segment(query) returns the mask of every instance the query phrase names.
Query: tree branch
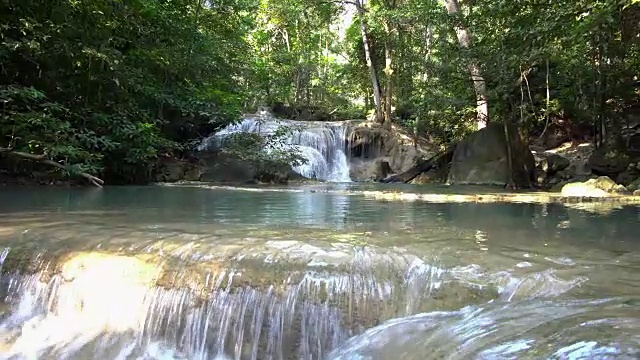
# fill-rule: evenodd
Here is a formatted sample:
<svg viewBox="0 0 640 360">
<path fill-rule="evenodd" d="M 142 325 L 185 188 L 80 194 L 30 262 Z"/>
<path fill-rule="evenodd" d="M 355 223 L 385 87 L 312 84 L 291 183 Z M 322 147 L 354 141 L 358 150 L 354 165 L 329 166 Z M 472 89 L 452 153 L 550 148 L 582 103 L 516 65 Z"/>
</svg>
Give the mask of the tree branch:
<svg viewBox="0 0 640 360">
<path fill-rule="evenodd" d="M 27 153 L 18 151 L 14 151 L 9 148 L 0 147 L 0 153 L 5 153 L 17 157 L 25 159 L 33 160 L 45 164 L 56 167 L 63 170 L 67 170 L 67 167 L 59 163 L 49 159 L 46 156 Z M 78 175 L 88 180 L 89 182 L 98 187 L 103 187 L 101 186 L 105 184 L 103 180 L 87 173 L 83 172 L 79 172 Z"/>
</svg>

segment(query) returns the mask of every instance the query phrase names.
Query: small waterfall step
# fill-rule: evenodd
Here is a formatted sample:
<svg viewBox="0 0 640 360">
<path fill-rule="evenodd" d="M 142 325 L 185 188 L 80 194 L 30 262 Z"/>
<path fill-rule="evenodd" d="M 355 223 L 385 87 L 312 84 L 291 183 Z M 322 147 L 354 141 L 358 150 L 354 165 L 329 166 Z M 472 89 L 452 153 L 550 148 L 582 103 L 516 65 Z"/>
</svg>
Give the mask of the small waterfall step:
<svg viewBox="0 0 640 360">
<path fill-rule="evenodd" d="M 285 138 L 285 143 L 291 150 L 296 150 L 308 161 L 304 164 L 292 167 L 294 171 L 305 177 L 332 182 L 350 182 L 348 159 L 345 152 L 345 146 L 348 124 L 340 122 L 307 122 L 278 119 L 263 115 L 247 116 L 238 124 L 232 124 L 204 139 L 198 147 L 198 151 L 205 151 L 214 149 L 220 145 L 221 140 L 232 134 L 245 132 L 259 134 L 263 136 L 273 135 L 279 129 L 284 126 L 292 130 Z"/>
</svg>

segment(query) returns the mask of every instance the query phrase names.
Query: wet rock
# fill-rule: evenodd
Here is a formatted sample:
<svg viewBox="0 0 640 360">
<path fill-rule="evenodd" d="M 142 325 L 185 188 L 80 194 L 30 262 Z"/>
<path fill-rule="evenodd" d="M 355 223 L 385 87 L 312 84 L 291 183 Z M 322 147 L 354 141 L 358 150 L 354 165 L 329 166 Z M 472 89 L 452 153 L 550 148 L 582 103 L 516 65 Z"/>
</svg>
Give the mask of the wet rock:
<svg viewBox="0 0 640 360">
<path fill-rule="evenodd" d="M 382 127 L 378 124 L 370 123 L 357 123 L 349 131 L 346 147 L 348 155 L 351 160 L 350 175 L 353 180 L 382 180 L 393 172 L 401 173 L 413 167 L 417 161 L 429 152 L 429 144 L 420 144 L 413 142 L 411 138 L 404 130 L 396 128 L 389 130 Z M 381 161 L 389 163 L 390 171 L 380 171 Z"/>
<path fill-rule="evenodd" d="M 203 181 L 221 183 L 256 183 L 285 184 L 294 181 L 302 182 L 309 179 L 293 171 L 291 166 L 283 164 L 261 169 L 251 162 L 240 159 L 221 153 L 202 153 L 198 155 L 203 165 L 201 165 L 201 175 L 199 180 Z"/>
<path fill-rule="evenodd" d="M 302 181 L 306 179 L 305 177 L 295 172 L 289 166 L 284 166 L 276 170 L 273 168 L 268 170 L 259 172 L 255 175 L 253 179 L 259 183 L 274 184 L 286 184 L 290 181 Z"/>
<path fill-rule="evenodd" d="M 360 160 L 352 161 L 350 168 L 350 178 L 361 181 L 381 181 L 394 172 L 388 161 L 383 158 L 369 161 L 364 161 Z"/>
<path fill-rule="evenodd" d="M 499 123 L 493 123 L 462 140 L 457 146 L 453 156 L 452 162 L 447 181 L 451 184 L 467 184 L 506 185 L 512 179 L 517 187 L 530 187 L 534 179 L 535 160 L 527 145 L 520 137 L 515 127 L 509 126 L 508 131 L 512 155 L 513 174 L 509 173 L 507 153 L 507 144 L 503 125 Z"/>
<path fill-rule="evenodd" d="M 212 182 L 247 182 L 253 180 L 257 173 L 257 169 L 250 163 L 245 161 L 221 154 L 204 154 L 200 155 L 201 159 L 205 165 L 205 170 L 200 180 Z"/>
<path fill-rule="evenodd" d="M 569 183 L 563 186 L 561 192 L 561 196 L 574 197 L 606 197 L 617 194 L 622 194 L 627 192 L 627 189 L 622 185 L 617 184 L 607 176 L 601 176 L 595 179 L 590 179 L 584 182 L 577 182 Z"/>
<path fill-rule="evenodd" d="M 155 182 L 175 182 L 184 180 L 189 181 L 199 181 L 204 170 L 200 163 L 169 157 L 163 157 L 158 160 Z"/>
<path fill-rule="evenodd" d="M 389 174 L 393 173 L 393 171 L 388 161 L 382 160 L 380 160 L 376 162 L 376 181 L 382 180 L 382 179 L 386 178 Z"/>
</svg>

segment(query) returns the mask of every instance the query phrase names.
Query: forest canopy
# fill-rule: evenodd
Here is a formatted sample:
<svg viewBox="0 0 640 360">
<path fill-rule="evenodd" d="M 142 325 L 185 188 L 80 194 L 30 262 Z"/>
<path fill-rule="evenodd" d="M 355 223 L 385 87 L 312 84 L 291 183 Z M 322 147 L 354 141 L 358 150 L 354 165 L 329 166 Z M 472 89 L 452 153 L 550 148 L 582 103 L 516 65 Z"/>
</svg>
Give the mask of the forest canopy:
<svg viewBox="0 0 640 360">
<path fill-rule="evenodd" d="M 640 113 L 640 4 L 638 0 L 602 1 L 366 0 L 0 0 L 0 153 L 21 154 L 56 163 L 55 170 L 96 175 L 112 182 L 148 182 L 159 155 L 182 156 L 205 136 L 261 106 L 282 105 L 326 114 L 325 118 L 338 119 L 370 117 L 387 126 L 395 124 L 445 143 L 457 139 L 491 121 L 513 122 L 526 134 L 537 134 L 554 122 L 582 128 L 606 142 L 622 133 L 629 119 Z"/>
</svg>

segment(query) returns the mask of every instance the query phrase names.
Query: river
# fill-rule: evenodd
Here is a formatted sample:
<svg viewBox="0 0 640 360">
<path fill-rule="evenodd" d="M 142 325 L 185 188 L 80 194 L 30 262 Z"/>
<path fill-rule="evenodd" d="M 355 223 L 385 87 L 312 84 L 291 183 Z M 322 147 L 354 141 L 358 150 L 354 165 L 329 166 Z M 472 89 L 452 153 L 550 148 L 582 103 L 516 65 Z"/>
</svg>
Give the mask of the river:
<svg viewBox="0 0 640 360">
<path fill-rule="evenodd" d="M 640 208 L 622 207 L 600 214 L 555 204 L 431 204 L 416 202 L 384 202 L 359 195 L 362 190 L 378 189 L 378 185 L 336 184 L 275 188 L 232 189 L 189 186 L 108 187 L 103 189 L 21 188 L 0 189 L 0 260 L 3 266 L 0 287 L 0 359 L 512 359 L 639 358 L 640 349 Z"/>
</svg>

